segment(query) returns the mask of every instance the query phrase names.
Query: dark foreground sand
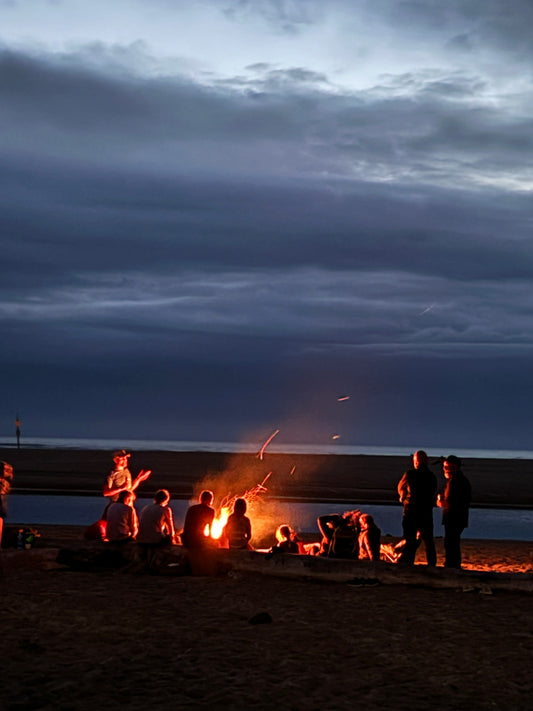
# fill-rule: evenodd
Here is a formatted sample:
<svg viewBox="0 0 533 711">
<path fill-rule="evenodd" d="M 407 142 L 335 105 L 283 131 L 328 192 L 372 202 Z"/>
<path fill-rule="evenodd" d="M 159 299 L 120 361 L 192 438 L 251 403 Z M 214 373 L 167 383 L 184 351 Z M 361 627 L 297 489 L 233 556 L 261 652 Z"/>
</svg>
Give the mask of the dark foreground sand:
<svg viewBox="0 0 533 711">
<path fill-rule="evenodd" d="M 43 548 L 30 551 L 4 551 L 5 574 L 0 583 L 2 595 L 2 692 L 0 706 L 4 711 L 67 710 L 122 707 L 130 709 L 203 709 L 312 710 L 355 709 L 383 710 L 498 709 L 529 710 L 533 708 L 533 593 L 482 590 L 466 585 L 449 591 L 403 584 L 371 586 L 287 579 L 236 571 L 217 577 L 178 577 L 119 572 L 96 573 L 78 572 L 58 567 L 46 546 L 77 545 L 81 532 L 74 527 L 41 527 Z M 465 542 L 465 556 L 478 570 L 492 569 L 496 560 L 501 570 L 532 571 L 531 544 L 506 542 L 470 541 Z M 271 622 L 252 625 L 254 616 L 268 612 Z"/>
<path fill-rule="evenodd" d="M 81 532 L 77 527 L 39 526 L 41 549 L 4 551 L 4 575 L 0 580 L 2 603 L 0 646 L 2 665 L 1 711 L 59 711 L 125 707 L 132 711 L 150 709 L 228 709 L 302 711 L 345 709 L 426 711 L 494 709 L 533 710 L 533 594 L 465 584 L 451 589 L 426 588 L 423 584 L 385 584 L 373 586 L 285 578 L 237 571 L 212 577 L 154 575 L 130 572 L 80 573 L 55 564 L 56 548 L 80 546 Z M 263 461 L 248 455 L 141 452 L 132 457 L 132 471 L 152 466 L 151 489 L 167 486 L 175 496 L 189 497 L 208 479 L 224 490 L 234 481 L 258 484 L 270 470 L 269 493 L 282 496 L 353 501 L 394 501 L 398 474 L 410 464 L 408 458 L 267 456 Z M 109 453 L 60 450 L 3 451 L 0 457 L 14 463 L 17 491 L 55 491 L 97 493 L 109 465 Z M 492 505 L 533 505 L 531 462 L 492 460 L 465 461 L 464 469 L 473 482 L 476 503 Z M 464 540 L 463 550 L 466 569 L 525 575 L 533 573 L 532 543 Z M 267 612 L 271 622 L 252 625 L 255 615 Z"/>
</svg>

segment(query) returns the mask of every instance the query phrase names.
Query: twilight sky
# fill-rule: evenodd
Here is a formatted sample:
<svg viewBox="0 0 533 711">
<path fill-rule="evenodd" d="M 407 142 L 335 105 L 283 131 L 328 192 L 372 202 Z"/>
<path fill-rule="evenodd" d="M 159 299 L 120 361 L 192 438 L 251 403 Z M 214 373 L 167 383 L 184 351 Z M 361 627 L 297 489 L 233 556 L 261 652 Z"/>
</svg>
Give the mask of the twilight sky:
<svg viewBox="0 0 533 711">
<path fill-rule="evenodd" d="M 279 427 L 277 441 L 423 447 L 531 448 L 533 318 L 533 4 L 526 0 L 249 0 L 0 0 L 0 234 L 3 266 L 0 287 L 0 433 L 12 435 L 17 411 L 27 436 L 261 441 Z"/>
</svg>

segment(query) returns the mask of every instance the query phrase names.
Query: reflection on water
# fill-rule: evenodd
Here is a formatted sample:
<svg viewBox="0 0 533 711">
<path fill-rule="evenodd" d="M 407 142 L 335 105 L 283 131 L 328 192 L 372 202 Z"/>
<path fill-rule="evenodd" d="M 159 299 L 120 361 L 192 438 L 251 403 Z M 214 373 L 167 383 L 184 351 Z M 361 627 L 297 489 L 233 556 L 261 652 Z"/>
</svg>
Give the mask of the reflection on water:
<svg viewBox="0 0 533 711">
<path fill-rule="evenodd" d="M 104 497 L 29 495 L 11 495 L 9 499 L 9 516 L 5 523 L 40 524 L 89 525 L 100 518 L 106 504 Z M 533 510 L 472 509 L 470 513 L 470 527 L 463 532 L 465 538 L 533 541 Z M 273 532 L 279 523 L 287 522 L 300 532 L 318 532 L 316 520 L 319 515 L 336 512 L 340 513 L 347 509 L 346 504 L 294 503 L 264 500 L 256 504 L 263 514 L 269 515 L 269 508 L 273 511 Z M 373 516 L 384 535 L 400 536 L 402 511 L 399 505 L 363 505 L 359 508 Z M 182 527 L 189 500 L 175 500 L 171 502 L 177 528 Z M 440 511 L 435 510 L 435 536 L 442 536 L 444 532 L 440 522 Z M 136 502 L 137 512 L 153 500 L 139 498 Z"/>
</svg>

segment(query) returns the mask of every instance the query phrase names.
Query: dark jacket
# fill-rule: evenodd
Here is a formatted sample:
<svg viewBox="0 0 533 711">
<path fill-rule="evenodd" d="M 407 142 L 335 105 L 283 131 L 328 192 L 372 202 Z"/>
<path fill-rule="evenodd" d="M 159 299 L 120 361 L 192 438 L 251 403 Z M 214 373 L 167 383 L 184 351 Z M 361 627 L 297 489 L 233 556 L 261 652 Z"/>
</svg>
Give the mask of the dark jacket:
<svg viewBox="0 0 533 711">
<path fill-rule="evenodd" d="M 405 472 L 398 485 L 398 492 L 400 499 L 404 506 L 404 509 L 415 510 L 430 510 L 436 505 L 437 481 L 435 474 L 425 465 L 421 465 L 418 469 L 411 469 Z"/>
<path fill-rule="evenodd" d="M 451 479 L 448 479 L 442 503 L 442 508 L 443 512 L 442 521 L 443 525 L 449 525 L 461 528 L 467 528 L 469 520 L 469 509 L 472 495 L 470 483 L 461 470 L 453 472 Z"/>
</svg>

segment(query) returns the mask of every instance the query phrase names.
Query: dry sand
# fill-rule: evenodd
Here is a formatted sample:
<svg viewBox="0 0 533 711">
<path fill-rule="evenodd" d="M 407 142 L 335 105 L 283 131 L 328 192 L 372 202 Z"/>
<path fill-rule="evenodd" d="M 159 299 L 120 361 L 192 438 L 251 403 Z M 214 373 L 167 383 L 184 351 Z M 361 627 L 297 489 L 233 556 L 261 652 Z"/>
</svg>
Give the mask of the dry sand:
<svg viewBox="0 0 533 711">
<path fill-rule="evenodd" d="M 2 711 L 61 711 L 119 706 L 131 709 L 238 709 L 303 711 L 345 709 L 432 711 L 455 709 L 533 710 L 533 643 L 532 594 L 465 586 L 452 589 L 429 589 L 422 585 L 395 584 L 370 586 L 281 578 L 235 571 L 216 577 L 179 577 L 117 572 L 97 573 L 77 572 L 56 566 L 55 549 L 80 545 L 80 528 L 41 526 L 40 549 L 4 552 L 5 573 L 0 582 L 2 594 Z M 298 459 L 292 482 L 289 474 L 295 460 L 284 454 L 278 460 L 241 459 L 178 453 L 139 453 L 132 458 L 133 471 L 152 464 L 154 489 L 166 485 L 177 495 L 190 496 L 207 474 L 217 479 L 224 472 L 250 467 L 249 478 L 255 484 L 268 468 L 274 471 L 280 495 L 311 496 L 351 500 L 386 500 L 408 460 L 384 458 Z M 0 452 L 0 457 L 14 463 L 17 488 L 98 492 L 109 463 L 109 453 L 32 452 Z M 464 462 L 480 503 L 532 505 L 530 462 L 491 460 L 491 464 Z M 533 573 L 532 543 L 464 540 L 465 568 L 521 574 Z M 269 623 L 251 624 L 258 613 L 268 613 Z"/>
<path fill-rule="evenodd" d="M 56 566 L 53 546 L 76 546 L 82 538 L 77 527 L 41 527 L 40 549 L 4 552 L 5 574 L 0 583 L 3 610 L 0 640 L 3 663 L 1 708 L 6 711 L 69 710 L 122 706 L 132 709 L 293 709 L 297 711 L 363 708 L 371 710 L 532 709 L 533 690 L 531 663 L 533 652 L 532 594 L 501 591 L 486 594 L 467 585 L 453 590 L 429 589 L 421 585 L 378 585 L 374 587 L 281 578 L 237 572 L 215 577 L 176 577 L 118 572 L 98 573 L 76 572 Z M 465 557 L 478 569 L 532 570 L 531 544 L 507 542 L 465 541 Z M 267 612 L 271 622 L 252 624 L 255 615 Z"/>
</svg>

